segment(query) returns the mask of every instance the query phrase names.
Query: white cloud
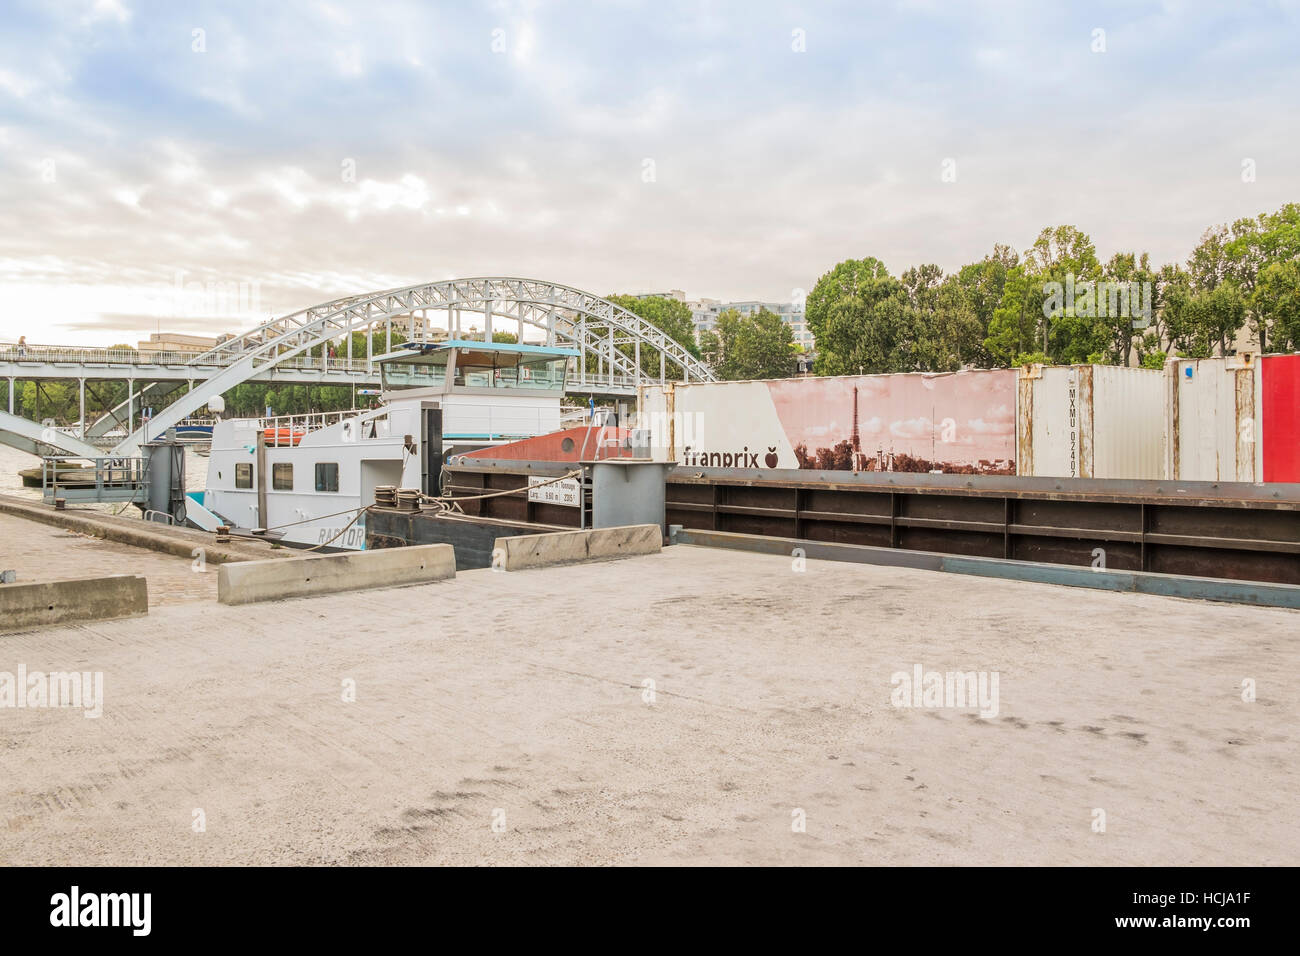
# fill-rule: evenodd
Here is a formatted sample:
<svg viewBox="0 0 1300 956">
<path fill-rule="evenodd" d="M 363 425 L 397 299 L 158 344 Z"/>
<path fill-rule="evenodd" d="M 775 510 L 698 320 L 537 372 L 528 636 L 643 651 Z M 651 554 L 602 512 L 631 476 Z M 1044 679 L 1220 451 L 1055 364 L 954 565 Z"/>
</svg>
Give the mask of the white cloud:
<svg viewBox="0 0 1300 956">
<path fill-rule="evenodd" d="M 94 0 L 89 10 L 82 19 L 83 24 L 92 24 L 104 20 L 112 19 L 120 23 L 126 23 L 131 19 L 132 13 L 121 0 Z"/>
<path fill-rule="evenodd" d="M 355 43 L 343 49 L 336 51 L 334 57 L 337 72 L 343 76 L 353 78 L 362 76 L 365 72 L 362 60 L 362 52 L 360 46 Z"/>
<path fill-rule="evenodd" d="M 4 90 L 19 99 L 26 98 L 38 85 L 34 79 L 20 75 L 5 69 L 0 69 L 0 90 Z"/>
</svg>

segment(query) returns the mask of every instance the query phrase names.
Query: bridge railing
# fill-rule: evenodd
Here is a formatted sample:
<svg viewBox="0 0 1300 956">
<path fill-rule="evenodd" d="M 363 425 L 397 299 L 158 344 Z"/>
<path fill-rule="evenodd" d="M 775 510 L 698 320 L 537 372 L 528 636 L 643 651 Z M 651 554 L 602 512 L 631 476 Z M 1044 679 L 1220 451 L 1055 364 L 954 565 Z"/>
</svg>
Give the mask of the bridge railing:
<svg viewBox="0 0 1300 956">
<path fill-rule="evenodd" d="M 0 362 L 24 363 L 153 366 L 190 366 L 203 352 L 151 351 L 139 352 L 133 349 L 87 348 L 27 344 L 23 346 L 0 345 Z M 323 367 L 329 371 L 359 374 L 373 374 L 373 366 L 363 358 L 349 360 L 344 357 L 299 356 L 279 363 L 280 368 L 315 371 Z M 221 367 L 219 363 L 205 364 L 194 367 L 205 369 Z"/>
<path fill-rule="evenodd" d="M 567 389 L 571 391 L 581 391 L 604 387 L 635 389 L 638 384 L 651 384 L 659 380 L 648 376 L 643 376 L 639 379 L 634 376 L 607 374 L 588 372 L 584 376 L 579 373 L 571 371 L 568 375 Z"/>
</svg>

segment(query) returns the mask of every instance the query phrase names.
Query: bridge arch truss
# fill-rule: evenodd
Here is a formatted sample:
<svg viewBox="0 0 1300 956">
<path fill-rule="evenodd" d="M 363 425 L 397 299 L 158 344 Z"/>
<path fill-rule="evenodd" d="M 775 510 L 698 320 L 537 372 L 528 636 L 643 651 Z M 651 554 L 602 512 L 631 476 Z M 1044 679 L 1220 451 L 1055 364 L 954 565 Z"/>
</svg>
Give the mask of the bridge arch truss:
<svg viewBox="0 0 1300 956">
<path fill-rule="evenodd" d="M 420 340 L 432 336 L 431 317 L 444 323 L 449 338 L 467 338 L 464 313 L 482 316 L 474 335 L 490 341 L 494 332 L 512 331 L 523 341 L 528 329 L 534 330 L 533 341 L 577 350 L 581 355 L 574 377 L 579 388 L 586 384 L 590 372 L 604 381 L 623 380 L 623 385 L 673 381 L 712 381 L 715 377 L 707 365 L 653 324 L 608 300 L 577 289 L 544 280 L 506 277 L 482 277 L 443 280 L 333 300 L 281 317 L 225 341 L 190 361 L 194 365 L 220 368 L 159 413 L 146 427 L 152 437 L 204 406 L 208 400 L 262 372 L 322 345 L 345 338 L 350 360 L 351 333 L 387 328 L 409 327 L 409 339 Z M 143 427 L 129 435 L 113 449 L 118 455 L 135 451 L 146 437 Z M 652 363 L 657 356 L 658 375 L 644 374 L 643 350 L 648 348 Z"/>
</svg>

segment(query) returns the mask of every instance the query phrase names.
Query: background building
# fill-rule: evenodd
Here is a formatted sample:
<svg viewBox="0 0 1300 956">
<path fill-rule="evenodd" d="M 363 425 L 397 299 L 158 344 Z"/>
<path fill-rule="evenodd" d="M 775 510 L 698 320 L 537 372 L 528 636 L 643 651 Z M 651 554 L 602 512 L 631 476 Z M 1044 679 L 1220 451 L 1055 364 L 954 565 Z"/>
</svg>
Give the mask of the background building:
<svg viewBox="0 0 1300 956">
<path fill-rule="evenodd" d="M 162 352 L 200 354 L 214 348 L 219 342 L 220 338 L 186 334 L 158 332 L 150 334 L 148 339 L 138 342 L 137 351 L 142 355 Z"/>
<path fill-rule="evenodd" d="M 704 298 L 686 301 L 691 310 L 697 341 L 701 333 L 715 330 L 718 317 L 728 309 L 734 309 L 744 315 L 753 315 L 765 308 L 779 316 L 791 329 L 793 342 L 807 352 L 812 352 L 815 346 L 815 338 L 807 327 L 803 303 L 784 303 L 753 300 L 726 302 L 715 299 Z"/>
</svg>

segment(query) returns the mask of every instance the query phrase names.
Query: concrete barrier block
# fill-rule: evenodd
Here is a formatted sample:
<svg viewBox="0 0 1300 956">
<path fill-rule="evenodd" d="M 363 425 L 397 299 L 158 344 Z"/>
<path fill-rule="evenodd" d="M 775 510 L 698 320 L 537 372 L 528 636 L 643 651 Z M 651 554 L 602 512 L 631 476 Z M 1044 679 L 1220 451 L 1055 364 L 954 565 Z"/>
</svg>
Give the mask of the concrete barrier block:
<svg viewBox="0 0 1300 956">
<path fill-rule="evenodd" d="M 494 555 L 494 565 L 512 571 L 580 561 L 656 553 L 662 550 L 662 530 L 657 523 L 607 528 L 497 538 Z"/>
<path fill-rule="evenodd" d="M 0 585 L 0 631 L 23 629 L 36 626 L 79 621 L 105 620 L 146 614 L 148 610 L 147 583 L 143 576 L 116 575 L 99 578 Z"/>
<path fill-rule="evenodd" d="M 229 563 L 221 565 L 218 572 L 218 601 L 231 605 L 361 589 L 388 587 L 431 582 L 455 577 L 454 548 L 446 543 L 411 547 Z"/>
</svg>

